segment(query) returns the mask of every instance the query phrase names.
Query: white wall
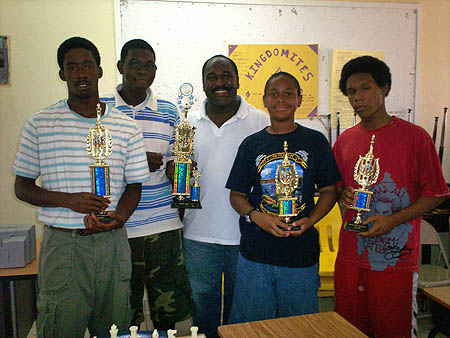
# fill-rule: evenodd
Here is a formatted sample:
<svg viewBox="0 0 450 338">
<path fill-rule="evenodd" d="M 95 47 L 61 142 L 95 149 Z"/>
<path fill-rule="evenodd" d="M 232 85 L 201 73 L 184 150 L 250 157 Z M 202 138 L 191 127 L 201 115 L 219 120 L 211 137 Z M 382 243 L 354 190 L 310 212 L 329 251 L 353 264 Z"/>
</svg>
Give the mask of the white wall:
<svg viewBox="0 0 450 338">
<path fill-rule="evenodd" d="M 27 117 L 37 110 L 50 104 L 66 96 L 66 85 L 58 79 L 58 69 L 56 59 L 56 49 L 65 38 L 77 35 L 88 38 L 96 44 L 101 53 L 104 76 L 100 83 L 101 92 L 110 90 L 116 83 L 115 65 L 116 55 L 114 17 L 114 0 L 19 0 L 0 0 L 0 35 L 8 35 L 11 39 L 11 86 L 0 86 L 0 136 L 1 152 L 0 175 L 0 224 L 35 222 L 35 208 L 18 201 L 13 192 L 14 177 L 12 167 L 20 132 Z M 396 1 L 420 3 L 422 20 L 420 36 L 418 97 L 419 101 L 416 122 L 432 134 L 434 116 L 438 115 L 442 121 L 442 106 L 450 107 L 450 20 L 450 4 L 448 0 L 418 0 L 416 1 Z M 448 124 L 444 158 L 444 174 L 450 183 L 450 126 Z M 261 0 L 247 1 L 227 1 L 227 2 L 252 3 L 267 3 Z M 277 0 L 270 3 L 286 4 L 285 0 Z M 302 1 L 291 0 L 291 4 L 298 4 Z"/>
</svg>

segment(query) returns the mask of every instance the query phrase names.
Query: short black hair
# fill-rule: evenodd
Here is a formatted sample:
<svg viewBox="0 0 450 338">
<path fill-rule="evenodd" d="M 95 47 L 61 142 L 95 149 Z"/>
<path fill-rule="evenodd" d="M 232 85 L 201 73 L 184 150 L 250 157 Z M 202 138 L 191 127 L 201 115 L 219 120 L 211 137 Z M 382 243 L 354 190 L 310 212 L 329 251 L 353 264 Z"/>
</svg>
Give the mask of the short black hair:
<svg viewBox="0 0 450 338">
<path fill-rule="evenodd" d="M 58 65 L 62 71 L 64 67 L 64 60 L 67 53 L 72 49 L 81 48 L 89 50 L 92 54 L 96 62 L 97 66 L 100 66 L 100 62 L 101 60 L 99 52 L 96 46 L 90 41 L 84 38 L 80 37 L 73 37 L 66 39 L 58 48 L 57 53 L 57 57 Z"/>
<path fill-rule="evenodd" d="M 125 60 L 129 51 L 133 49 L 144 49 L 150 51 L 156 59 L 156 56 L 154 50 L 149 43 L 148 44 L 145 40 L 139 39 L 132 39 L 134 40 L 130 40 L 124 44 L 121 50 L 121 54 L 120 56 L 122 61 L 126 61 Z"/>
<path fill-rule="evenodd" d="M 281 76 L 286 76 L 294 81 L 295 84 L 297 88 L 298 95 L 300 96 L 301 94 L 301 88 L 299 82 L 296 77 L 289 73 L 282 71 L 278 72 L 277 72 L 271 75 L 266 82 L 264 90 L 264 97 L 267 93 L 268 85 L 271 80 L 277 78 Z"/>
<path fill-rule="evenodd" d="M 366 73 L 371 74 L 373 78 L 379 87 L 387 86 L 387 92 L 385 96 L 387 96 L 391 88 L 392 81 L 389 67 L 382 61 L 374 57 L 366 55 L 364 56 L 358 57 L 347 62 L 342 69 L 341 73 L 341 77 L 339 83 L 339 88 L 344 95 L 347 96 L 346 82 L 351 75 L 358 73 Z"/>
<path fill-rule="evenodd" d="M 235 72 L 237 79 L 239 79 L 239 76 L 238 69 L 234 61 L 231 59 L 223 55 L 215 55 L 207 60 L 203 65 L 202 70 L 202 79 L 204 78 L 205 74 L 205 69 L 207 64 L 212 60 L 216 58 L 223 58 L 229 61 L 231 64 Z"/>
</svg>

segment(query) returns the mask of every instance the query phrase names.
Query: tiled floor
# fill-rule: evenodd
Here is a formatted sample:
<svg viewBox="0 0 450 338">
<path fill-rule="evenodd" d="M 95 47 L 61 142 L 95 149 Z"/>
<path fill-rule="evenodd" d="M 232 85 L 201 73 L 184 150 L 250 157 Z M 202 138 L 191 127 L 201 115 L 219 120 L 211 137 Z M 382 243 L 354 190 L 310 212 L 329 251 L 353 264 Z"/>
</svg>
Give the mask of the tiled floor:
<svg viewBox="0 0 450 338">
<path fill-rule="evenodd" d="M 418 319 L 418 327 L 419 333 L 418 338 L 427 338 L 429 331 L 434 327 L 431 321 L 431 317 L 427 317 Z M 324 297 L 319 299 L 319 311 L 322 312 L 329 311 L 333 311 L 334 307 L 334 299 L 331 297 Z M 176 327 L 177 331 L 177 336 L 190 335 L 189 330 L 192 324 L 191 320 L 187 320 L 183 322 L 177 323 Z M 151 331 L 153 330 L 153 325 L 151 321 L 147 303 L 144 299 L 146 319 L 141 325 L 140 330 Z M 36 338 L 36 330 L 34 324 L 27 338 Z M 442 334 L 438 334 L 435 338 L 445 338 L 446 336 Z M 90 338 L 87 331 L 84 338 Z"/>
</svg>

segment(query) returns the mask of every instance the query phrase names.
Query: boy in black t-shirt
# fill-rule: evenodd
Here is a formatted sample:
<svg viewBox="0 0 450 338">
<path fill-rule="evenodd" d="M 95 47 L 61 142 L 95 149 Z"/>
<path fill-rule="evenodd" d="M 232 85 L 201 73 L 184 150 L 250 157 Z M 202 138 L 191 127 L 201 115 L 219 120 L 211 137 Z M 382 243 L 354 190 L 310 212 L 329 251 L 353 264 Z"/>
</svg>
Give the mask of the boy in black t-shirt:
<svg viewBox="0 0 450 338">
<path fill-rule="evenodd" d="M 331 210 L 338 197 L 335 183 L 341 178 L 329 144 L 321 133 L 294 123 L 295 110 L 300 106 L 302 98 L 298 81 L 291 74 L 280 72 L 271 76 L 266 83 L 263 100 L 271 119 L 270 126 L 246 138 L 241 144 L 226 186 L 230 191 L 230 201 L 233 207 L 241 216 L 240 220 L 241 240 L 235 290 L 230 318 L 230 323 L 237 323 L 318 312 L 317 291 L 320 283 L 318 272 L 319 250 L 318 233 L 313 225 Z M 294 164 L 298 178 L 297 188 L 293 194 L 298 215 L 292 218 L 293 223 L 288 225 L 278 216 L 280 191 L 275 182 L 275 174 L 286 155 L 282 145 L 287 141 L 287 157 L 290 163 Z M 314 193 L 316 185 L 319 192 L 319 201 L 314 205 Z"/>
</svg>

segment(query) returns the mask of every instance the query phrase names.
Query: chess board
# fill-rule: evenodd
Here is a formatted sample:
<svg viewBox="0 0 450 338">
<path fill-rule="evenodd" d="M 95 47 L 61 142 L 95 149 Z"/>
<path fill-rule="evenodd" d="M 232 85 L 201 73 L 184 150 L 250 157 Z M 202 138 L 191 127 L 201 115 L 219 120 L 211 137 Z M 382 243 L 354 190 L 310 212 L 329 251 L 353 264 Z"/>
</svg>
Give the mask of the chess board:
<svg viewBox="0 0 450 338">
<path fill-rule="evenodd" d="M 137 335 L 138 337 L 139 338 L 152 338 L 152 333 L 154 332 L 146 331 L 138 331 Z M 131 337 L 129 332 L 125 333 L 120 333 L 116 336 L 119 338 L 127 338 Z M 158 331 L 159 335 L 159 338 L 166 338 L 168 337 L 167 332 L 163 331 Z M 198 338 L 205 338 L 207 337 L 203 334 L 198 334 Z M 177 335 L 174 335 L 178 338 L 190 338 L 190 336 L 182 336 L 178 337 Z M 99 338 L 110 338 L 110 335 L 106 335 L 108 336 L 103 336 Z"/>
<path fill-rule="evenodd" d="M 138 337 L 139 338 L 152 338 L 152 333 L 154 332 L 146 331 L 138 331 L 137 335 Z M 128 332 L 126 333 L 120 333 L 116 336 L 119 338 L 128 338 L 130 337 L 130 333 Z M 168 337 L 167 332 L 162 331 L 158 331 L 159 334 L 159 338 L 166 338 Z M 110 335 L 106 335 L 108 336 L 103 336 L 99 338 L 110 338 Z"/>
</svg>

